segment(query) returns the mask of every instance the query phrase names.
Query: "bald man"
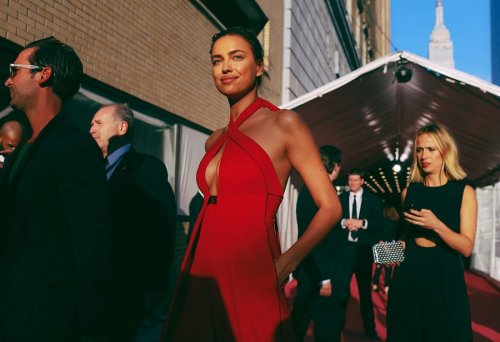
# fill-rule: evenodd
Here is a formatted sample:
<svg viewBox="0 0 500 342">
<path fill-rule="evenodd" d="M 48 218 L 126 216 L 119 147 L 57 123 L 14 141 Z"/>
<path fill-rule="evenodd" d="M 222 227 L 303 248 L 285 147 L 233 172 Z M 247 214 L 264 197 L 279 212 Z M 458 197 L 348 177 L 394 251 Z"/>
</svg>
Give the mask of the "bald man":
<svg viewBox="0 0 500 342">
<path fill-rule="evenodd" d="M 21 141 L 23 137 L 23 129 L 21 124 L 17 121 L 7 121 L 1 126 L 0 131 L 0 168 L 2 168 L 5 161 L 5 155 L 11 154 L 15 148 Z"/>
</svg>

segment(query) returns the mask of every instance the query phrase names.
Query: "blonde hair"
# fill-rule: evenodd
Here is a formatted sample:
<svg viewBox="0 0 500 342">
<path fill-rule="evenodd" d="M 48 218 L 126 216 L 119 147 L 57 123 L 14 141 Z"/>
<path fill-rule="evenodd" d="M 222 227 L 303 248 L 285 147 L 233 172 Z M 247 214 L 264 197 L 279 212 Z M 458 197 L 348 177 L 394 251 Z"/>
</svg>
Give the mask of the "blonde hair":
<svg viewBox="0 0 500 342">
<path fill-rule="evenodd" d="M 429 124 L 419 129 L 414 140 L 413 153 L 413 159 L 410 176 L 410 182 L 414 182 L 423 183 L 424 181 L 425 175 L 418 162 L 418 159 L 416 155 L 416 146 L 418 137 L 424 134 L 428 134 L 436 144 L 437 148 L 441 155 L 443 160 L 443 166 L 442 170 L 447 178 L 451 180 L 460 180 L 465 178 L 466 174 L 459 164 L 458 151 L 455 141 L 449 133 L 447 129 L 442 126 L 435 124 Z"/>
</svg>

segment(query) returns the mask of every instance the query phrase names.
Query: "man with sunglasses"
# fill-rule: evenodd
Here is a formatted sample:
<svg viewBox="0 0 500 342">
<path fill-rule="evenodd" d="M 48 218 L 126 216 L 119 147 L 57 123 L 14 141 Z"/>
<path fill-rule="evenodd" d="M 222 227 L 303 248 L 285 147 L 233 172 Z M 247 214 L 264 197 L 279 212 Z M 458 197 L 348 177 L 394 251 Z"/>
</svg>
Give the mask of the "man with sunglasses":
<svg viewBox="0 0 500 342">
<path fill-rule="evenodd" d="M 0 216 L 2 220 L 0 227 L 0 338 L 1 342 L 20 341 L 105 341 L 107 312 L 109 252 L 107 212 L 105 207 L 106 179 L 100 150 L 88 133 L 75 127 L 61 108 L 79 89 L 83 73 L 82 63 L 72 48 L 51 37 L 28 44 L 11 65 L 9 77 L 4 84 L 10 89 L 12 107 L 25 113 L 30 123 L 33 133 L 26 143 L 18 145 L 5 169 L 0 186 Z"/>
</svg>

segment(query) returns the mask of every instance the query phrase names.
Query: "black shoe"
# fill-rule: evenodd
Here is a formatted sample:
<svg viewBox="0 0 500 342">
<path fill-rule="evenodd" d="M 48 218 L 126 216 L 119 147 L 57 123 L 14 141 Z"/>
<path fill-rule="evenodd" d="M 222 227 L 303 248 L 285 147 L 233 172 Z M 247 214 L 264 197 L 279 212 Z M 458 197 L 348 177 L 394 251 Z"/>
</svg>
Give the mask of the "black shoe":
<svg viewBox="0 0 500 342">
<path fill-rule="evenodd" d="M 380 340 L 380 339 L 375 330 L 373 329 L 369 329 L 371 330 L 365 330 L 365 334 L 369 339 L 376 340 Z"/>
</svg>

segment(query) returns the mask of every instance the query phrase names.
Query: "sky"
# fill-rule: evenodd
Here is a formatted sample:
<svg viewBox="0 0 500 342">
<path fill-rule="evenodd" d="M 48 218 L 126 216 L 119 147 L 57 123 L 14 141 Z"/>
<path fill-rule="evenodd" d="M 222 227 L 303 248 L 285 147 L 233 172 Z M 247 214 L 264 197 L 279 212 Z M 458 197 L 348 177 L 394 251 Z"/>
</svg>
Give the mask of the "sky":
<svg viewBox="0 0 500 342">
<path fill-rule="evenodd" d="M 449 29 L 454 48 L 455 68 L 459 70 L 491 82 L 491 50 L 490 27 L 490 1 L 500 1 L 500 0 L 443 0 L 445 26 Z M 431 33 L 435 23 L 435 10 L 436 0 L 391 0 L 391 41 L 397 50 L 405 50 L 423 57 L 428 58 L 428 47 Z M 392 47 L 391 51 L 397 51 Z"/>
</svg>

